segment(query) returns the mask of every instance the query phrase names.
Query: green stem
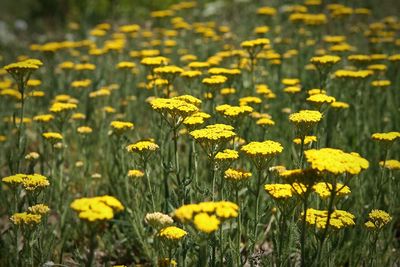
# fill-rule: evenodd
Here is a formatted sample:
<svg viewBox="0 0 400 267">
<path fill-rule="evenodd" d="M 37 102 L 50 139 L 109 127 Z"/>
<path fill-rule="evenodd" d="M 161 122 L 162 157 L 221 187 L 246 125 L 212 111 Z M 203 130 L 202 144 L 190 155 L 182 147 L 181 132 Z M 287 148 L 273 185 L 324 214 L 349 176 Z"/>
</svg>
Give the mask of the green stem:
<svg viewBox="0 0 400 267">
<path fill-rule="evenodd" d="M 301 236 L 300 240 L 301 252 L 301 266 L 304 267 L 306 266 L 306 262 L 305 259 L 306 255 L 305 250 L 306 244 L 306 229 L 307 231 L 306 224 L 306 214 L 308 207 L 308 193 L 306 193 L 306 194 L 303 201 L 303 214 L 301 228 Z"/>
<path fill-rule="evenodd" d="M 239 205 L 239 213 L 237 219 L 238 230 L 237 231 L 237 266 L 241 266 L 241 253 L 240 249 L 241 239 L 241 205 Z M 239 202 L 239 190 L 240 189 L 236 188 L 235 193 L 235 198 L 237 205 Z"/>
<path fill-rule="evenodd" d="M 258 232 L 257 230 L 258 226 L 259 208 L 259 199 L 260 189 L 262 178 L 262 170 L 260 167 L 257 171 L 258 173 L 257 178 L 257 182 L 255 191 L 255 195 L 256 205 L 254 213 L 254 244 L 256 243 L 257 239 Z"/>
</svg>

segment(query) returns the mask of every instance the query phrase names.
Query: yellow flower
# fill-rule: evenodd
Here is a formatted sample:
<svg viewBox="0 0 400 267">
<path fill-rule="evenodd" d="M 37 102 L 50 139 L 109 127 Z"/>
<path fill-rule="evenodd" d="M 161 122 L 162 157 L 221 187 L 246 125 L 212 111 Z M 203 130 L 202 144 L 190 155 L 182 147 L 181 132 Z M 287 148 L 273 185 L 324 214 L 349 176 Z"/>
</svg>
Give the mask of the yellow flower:
<svg viewBox="0 0 400 267">
<path fill-rule="evenodd" d="M 265 38 L 257 38 L 259 39 L 250 40 L 241 42 L 241 44 L 240 44 L 242 48 L 250 50 L 257 48 L 262 48 L 266 45 L 269 45 L 270 43 L 269 39 Z"/>
<path fill-rule="evenodd" d="M 37 87 L 41 85 L 42 84 L 41 80 L 33 79 L 31 79 L 27 81 L 27 86 L 32 87 Z"/>
<path fill-rule="evenodd" d="M 274 16 L 277 12 L 277 10 L 275 8 L 267 6 L 263 6 L 265 7 L 261 7 L 257 9 L 257 14 L 261 15 Z"/>
<path fill-rule="evenodd" d="M 382 228 L 389 223 L 392 219 L 392 217 L 386 212 L 382 210 L 379 210 L 375 209 L 371 211 L 368 216 L 369 220 L 365 225 L 367 228 L 374 229 L 380 229 Z"/>
<path fill-rule="evenodd" d="M 244 106 L 233 106 L 226 104 L 222 105 L 220 105 L 216 107 L 216 111 L 220 113 L 226 117 L 231 118 L 235 118 L 240 116 L 244 116 L 252 112 L 253 110 L 253 108 L 252 107 L 243 105 Z"/>
<path fill-rule="evenodd" d="M 305 136 L 304 141 L 304 145 L 307 145 L 313 142 L 316 142 L 317 141 L 317 137 L 315 136 Z M 302 144 L 301 143 L 301 138 L 295 138 L 294 140 L 293 138 L 293 143 L 297 144 L 298 145 Z"/>
<path fill-rule="evenodd" d="M 264 188 L 267 192 L 269 194 L 274 198 L 277 199 L 285 199 L 289 198 L 293 196 L 293 193 L 292 188 L 290 184 L 268 184 L 264 186 Z"/>
<path fill-rule="evenodd" d="M 127 146 L 126 148 L 128 152 L 141 153 L 141 152 L 150 151 L 155 151 L 160 148 L 159 147 L 157 144 L 151 141 L 139 141 L 135 143 Z"/>
<path fill-rule="evenodd" d="M 113 218 L 115 213 L 124 210 L 124 208 L 120 201 L 114 197 L 105 195 L 105 196 L 94 197 L 90 198 L 83 198 L 77 199 L 72 202 L 70 206 L 73 210 L 77 212 L 80 219 L 90 222 L 109 220 Z"/>
<path fill-rule="evenodd" d="M 134 124 L 132 122 L 118 121 L 112 121 L 110 124 L 111 128 L 116 132 L 114 133 L 121 134 L 129 130 L 132 130 L 134 128 Z"/>
<path fill-rule="evenodd" d="M 42 216 L 39 214 L 32 214 L 25 212 L 21 213 L 16 213 L 11 216 L 10 219 L 14 225 L 32 225 L 39 224 Z"/>
<path fill-rule="evenodd" d="M 159 56 L 155 56 L 157 57 L 146 57 L 142 59 L 140 63 L 143 65 L 151 67 L 157 67 L 162 65 L 166 65 L 169 61 L 169 59 L 165 57 Z"/>
<path fill-rule="evenodd" d="M 306 134 L 322 119 L 323 115 L 319 111 L 311 110 L 301 110 L 300 112 L 294 113 L 289 116 L 289 121 L 293 123 L 296 127 L 298 130 L 300 135 L 302 136 Z"/>
<path fill-rule="evenodd" d="M 77 132 L 81 134 L 89 134 L 93 132 L 91 131 L 93 131 L 91 127 L 85 126 L 81 126 L 77 128 Z"/>
<path fill-rule="evenodd" d="M 46 132 L 41 135 L 46 139 L 52 141 L 50 142 L 54 142 L 59 141 L 63 139 L 63 137 L 60 133 L 54 132 Z"/>
<path fill-rule="evenodd" d="M 265 126 L 271 126 L 275 125 L 275 122 L 269 118 L 263 117 L 265 118 L 261 118 L 256 121 L 257 126 L 258 125 Z"/>
<path fill-rule="evenodd" d="M 248 179 L 253 175 L 251 174 L 253 173 L 242 170 L 235 169 L 229 168 L 224 173 L 224 178 L 227 180 L 235 182 L 243 181 Z"/>
<path fill-rule="evenodd" d="M 354 221 L 355 217 L 354 215 L 348 212 L 341 210 L 334 210 L 330 217 L 329 226 L 330 226 L 336 229 L 339 229 L 350 226 L 355 225 Z M 327 225 L 328 217 L 328 211 L 324 210 L 318 210 L 310 208 L 306 212 L 306 220 L 309 225 L 314 225 L 320 229 L 325 229 Z"/>
<path fill-rule="evenodd" d="M 132 69 L 137 65 L 133 62 L 126 61 L 122 61 L 118 63 L 116 67 L 118 69 Z"/>
<path fill-rule="evenodd" d="M 306 192 L 306 188 L 303 184 L 297 183 L 295 183 L 291 185 L 289 184 L 268 184 L 264 186 L 265 191 L 275 199 L 279 200 L 280 199 L 287 199 L 292 197 L 293 195 L 298 194 L 302 194 Z"/>
<path fill-rule="evenodd" d="M 215 215 L 210 215 L 206 213 L 200 213 L 196 215 L 195 214 L 193 223 L 197 230 L 201 231 L 201 232 L 209 234 L 214 232 L 219 229 L 220 221 Z"/>
<path fill-rule="evenodd" d="M 306 100 L 313 103 L 320 105 L 327 103 L 327 104 L 335 102 L 337 100 L 334 97 L 326 95 L 327 94 L 314 94 L 310 96 L 306 99 Z"/>
<path fill-rule="evenodd" d="M 400 138 L 400 132 L 388 132 L 384 133 L 376 133 L 372 134 L 371 138 L 374 140 L 386 145 L 390 145 L 398 139 Z"/>
<path fill-rule="evenodd" d="M 93 64 L 89 63 L 78 63 L 80 64 L 75 64 L 74 69 L 78 71 L 91 70 L 95 70 L 96 68 L 97 67 Z M 90 81 L 91 84 L 91 81 L 89 80 L 84 80 L 86 81 Z M 84 87 L 88 87 L 86 86 L 81 86 Z M 75 87 L 74 85 L 73 87 Z"/>
<path fill-rule="evenodd" d="M 224 84 L 227 80 L 228 80 L 226 76 L 220 75 L 213 75 L 213 76 L 206 78 L 205 77 L 202 81 L 203 84 L 210 86 L 216 86 Z"/>
<path fill-rule="evenodd" d="M 223 143 L 228 141 L 236 135 L 233 131 L 234 128 L 232 126 L 223 124 L 216 124 L 212 125 L 209 125 L 202 129 L 195 130 L 188 133 L 205 148 L 208 152 L 212 154 L 219 151 L 214 151 L 215 145 Z"/>
<path fill-rule="evenodd" d="M 329 105 L 333 108 L 338 109 L 345 109 L 349 108 L 349 104 L 344 102 L 334 101 L 336 102 L 333 102 Z"/>
<path fill-rule="evenodd" d="M 376 87 L 386 87 L 391 85 L 391 81 L 389 80 L 375 80 L 371 82 L 371 86 Z"/>
<path fill-rule="evenodd" d="M 194 71 L 186 71 L 182 72 L 180 76 L 186 78 L 194 78 L 202 75 L 202 72 L 197 70 L 192 70 Z"/>
<path fill-rule="evenodd" d="M 20 62 L 12 63 L 3 67 L 6 71 L 13 75 L 20 76 L 20 75 L 24 75 L 29 72 L 31 72 L 38 69 L 39 67 L 43 65 L 43 64 L 40 60 L 34 59 L 28 59 Z"/>
<path fill-rule="evenodd" d="M 33 121 L 45 123 L 45 122 L 49 122 L 53 120 L 54 118 L 55 117 L 51 114 L 41 114 L 43 115 L 38 115 L 34 117 L 33 116 Z"/>
<path fill-rule="evenodd" d="M 261 104 L 262 102 L 261 98 L 254 96 L 246 96 L 248 97 L 243 97 L 239 99 L 239 105 L 242 106 L 250 106 L 250 104 Z"/>
<path fill-rule="evenodd" d="M 286 87 L 282 90 L 286 93 L 291 94 L 295 94 L 301 92 L 301 88 L 298 86 L 288 86 L 290 87 Z"/>
<path fill-rule="evenodd" d="M 201 69 L 210 67 L 210 64 L 207 62 L 199 62 L 195 61 L 188 64 L 189 68 L 194 69 Z"/>
<path fill-rule="evenodd" d="M 144 172 L 140 170 L 134 169 L 130 170 L 128 172 L 128 177 L 135 178 L 139 178 L 144 176 Z"/>
<path fill-rule="evenodd" d="M 355 71 L 351 70 L 337 70 L 334 74 L 335 77 L 338 78 L 345 78 L 360 79 L 364 79 L 373 74 L 373 71 L 369 70 L 359 70 Z"/>
<path fill-rule="evenodd" d="M 187 234 L 187 232 L 182 229 L 175 226 L 168 226 L 163 228 L 159 231 L 158 236 L 163 239 L 170 241 L 178 241 L 185 237 Z"/>
<path fill-rule="evenodd" d="M 308 150 L 304 152 L 307 161 L 311 166 L 312 169 L 322 172 L 326 172 L 334 175 L 347 174 L 355 175 L 359 174 L 362 170 L 367 169 L 369 165 L 368 161 L 356 153 L 346 153 L 341 150 L 337 149 L 329 148 L 323 148 L 318 150 L 314 149 Z"/>
<path fill-rule="evenodd" d="M 239 153 L 237 151 L 229 149 L 226 149 L 222 151 L 217 153 L 215 157 L 215 160 L 220 161 L 231 161 L 235 160 L 239 158 Z"/>
<path fill-rule="evenodd" d="M 248 144 L 241 147 L 241 151 L 247 155 L 249 157 L 271 157 L 281 153 L 283 150 L 283 148 L 281 144 L 277 142 L 269 140 L 265 140 L 267 141 L 259 142 L 251 142 Z"/>
<path fill-rule="evenodd" d="M 227 201 L 220 201 L 218 202 L 203 202 L 196 204 L 190 204 L 184 205 L 174 211 L 174 217 L 183 223 L 187 223 L 192 221 L 197 214 L 201 213 L 205 213 L 216 216 L 218 220 L 222 221 L 223 220 L 237 217 L 239 208 L 237 204 Z"/>
<path fill-rule="evenodd" d="M 400 168 L 400 162 L 399 160 L 391 159 L 390 160 L 382 161 L 379 162 L 380 167 L 381 166 L 385 166 L 384 167 L 390 170 L 399 170 Z"/>
<path fill-rule="evenodd" d="M 60 113 L 65 111 L 69 111 L 73 110 L 77 108 L 77 105 L 73 103 L 68 103 L 56 102 L 49 108 L 50 112 L 56 113 Z"/>
<path fill-rule="evenodd" d="M 342 59 L 338 56 L 330 55 L 323 55 L 325 56 L 320 56 L 312 57 L 310 61 L 312 63 L 316 65 L 323 65 L 321 66 L 328 65 L 332 65 L 337 63 Z"/>
<path fill-rule="evenodd" d="M 76 88 L 85 88 L 89 87 L 92 83 L 93 82 L 89 79 L 84 79 L 86 80 L 78 80 L 74 81 L 71 83 L 71 87 Z"/>
<path fill-rule="evenodd" d="M 340 183 L 337 183 L 334 189 L 333 186 L 333 185 L 329 183 L 325 182 L 319 182 L 313 186 L 313 190 L 322 198 L 326 198 L 330 197 L 332 192 L 335 192 L 335 195 L 338 196 L 344 196 L 350 194 L 351 192 L 349 187 Z"/>
<path fill-rule="evenodd" d="M 151 107 L 156 111 L 162 113 L 166 113 L 170 115 L 173 119 L 178 119 L 173 123 L 179 124 L 182 120 L 182 118 L 175 118 L 178 117 L 183 117 L 183 118 L 191 115 L 200 110 L 195 106 L 195 105 L 188 102 L 189 100 L 188 99 L 182 100 L 178 97 L 176 98 L 169 98 L 171 99 L 163 98 L 157 98 L 153 99 L 150 103 Z"/>
<path fill-rule="evenodd" d="M 42 215 L 47 213 L 51 210 L 50 209 L 47 205 L 43 204 L 37 204 L 28 208 L 28 211 L 33 214 L 37 214 Z"/>
<path fill-rule="evenodd" d="M 2 182 L 12 185 L 21 185 L 23 186 L 25 190 L 30 191 L 35 191 L 33 190 L 40 188 L 38 189 L 44 188 L 50 185 L 50 184 L 46 177 L 39 174 L 16 174 L 14 175 L 2 178 Z"/>
</svg>

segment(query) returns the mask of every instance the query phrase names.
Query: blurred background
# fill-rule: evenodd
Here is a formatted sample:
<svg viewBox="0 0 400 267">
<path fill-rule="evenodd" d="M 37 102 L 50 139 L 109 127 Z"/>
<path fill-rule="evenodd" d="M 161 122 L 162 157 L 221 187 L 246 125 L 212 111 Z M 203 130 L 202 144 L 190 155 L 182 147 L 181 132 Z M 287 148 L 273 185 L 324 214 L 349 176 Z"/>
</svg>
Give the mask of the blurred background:
<svg viewBox="0 0 400 267">
<path fill-rule="evenodd" d="M 182 2 L 182 0 L 0 0 L 0 49 L 4 49 L 5 46 L 25 41 L 43 41 L 50 36 L 54 38 L 65 38 L 65 35 L 61 36 L 70 25 L 71 22 L 79 24 L 82 35 L 92 26 L 102 22 L 112 22 L 116 21 L 120 22 L 137 23 L 141 24 L 148 18 L 151 11 L 166 9 L 171 5 L 177 3 Z M 197 0 L 198 6 L 203 11 L 207 12 L 215 6 L 218 11 L 215 15 L 234 20 L 239 26 L 243 19 L 247 20 L 246 16 L 241 16 L 243 9 L 246 5 L 266 5 L 287 4 L 291 3 L 302 4 L 302 0 Z M 400 13 L 400 0 L 324 0 L 323 3 L 343 3 L 349 6 L 362 6 L 368 8 L 379 3 L 381 8 L 378 11 L 375 7 L 374 15 L 391 15 L 398 16 Z"/>
</svg>

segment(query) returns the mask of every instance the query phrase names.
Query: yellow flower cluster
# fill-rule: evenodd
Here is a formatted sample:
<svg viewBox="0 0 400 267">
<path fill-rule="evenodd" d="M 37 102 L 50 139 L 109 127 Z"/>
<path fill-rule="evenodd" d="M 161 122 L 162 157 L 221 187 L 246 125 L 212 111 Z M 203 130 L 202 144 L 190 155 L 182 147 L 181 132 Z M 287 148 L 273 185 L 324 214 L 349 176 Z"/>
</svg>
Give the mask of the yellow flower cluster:
<svg viewBox="0 0 400 267">
<path fill-rule="evenodd" d="M 354 215 L 346 211 L 340 210 L 334 210 L 330 216 L 329 227 L 332 227 L 336 229 L 339 229 L 350 226 L 355 225 L 354 221 L 355 217 Z M 316 226 L 319 229 L 324 229 L 327 227 L 328 217 L 328 211 L 324 210 L 318 210 L 310 208 L 306 212 L 306 222 L 310 225 Z"/>
<path fill-rule="evenodd" d="M 371 138 L 374 140 L 381 142 L 393 142 L 400 138 L 400 132 L 387 132 L 385 133 L 376 133 L 372 134 Z"/>
<path fill-rule="evenodd" d="M 303 23 L 306 25 L 319 25 L 327 23 L 328 20 L 325 14 L 320 14 L 302 13 L 294 13 L 289 16 L 289 20 L 293 22 L 296 22 Z"/>
<path fill-rule="evenodd" d="M 283 148 L 281 144 L 277 142 L 269 140 L 265 140 L 267 141 L 259 142 L 250 142 L 250 143 L 243 146 L 242 146 L 240 150 L 247 156 L 250 157 L 271 157 L 281 153 L 283 150 Z"/>
<path fill-rule="evenodd" d="M 33 121 L 41 122 L 43 123 L 52 121 L 54 118 L 55 117 L 51 114 L 41 114 L 43 115 L 38 115 L 33 117 Z"/>
<path fill-rule="evenodd" d="M 350 105 L 348 103 L 337 101 L 333 102 L 332 102 L 330 106 L 333 108 L 338 109 L 345 109 L 349 108 Z"/>
<path fill-rule="evenodd" d="M 195 130 L 190 132 L 190 135 L 197 141 L 201 143 L 209 143 L 222 142 L 227 141 L 232 138 L 236 135 L 233 131 L 234 128 L 232 126 L 223 124 L 212 124 L 214 125 L 209 125 L 202 129 Z"/>
<path fill-rule="evenodd" d="M 31 225 L 39 224 L 41 220 L 42 216 L 39 214 L 35 214 L 24 212 L 20 213 L 16 213 L 11 216 L 10 219 L 14 225 L 28 225 L 33 226 Z"/>
<path fill-rule="evenodd" d="M 337 70 L 334 74 L 335 77 L 338 78 L 345 78 L 362 79 L 366 78 L 374 73 L 370 70 L 359 70 L 355 71 L 351 70 Z"/>
<path fill-rule="evenodd" d="M 180 240 L 187 235 L 187 232 L 180 228 L 175 226 L 169 226 L 162 228 L 158 233 L 158 237 L 167 241 L 178 241 Z"/>
<path fill-rule="evenodd" d="M 150 104 L 153 110 L 154 110 L 161 113 L 166 113 L 168 114 L 174 118 L 178 116 L 185 117 L 192 115 L 194 113 L 199 111 L 198 107 L 191 103 L 186 99 L 184 98 L 175 97 L 173 98 L 156 98 L 151 101 Z"/>
<path fill-rule="evenodd" d="M 337 196 L 343 196 L 347 195 L 351 193 L 350 188 L 346 185 L 340 184 L 342 183 L 337 183 L 335 187 L 332 184 L 324 182 L 319 182 L 313 186 L 313 190 L 322 198 L 327 198 L 331 196 L 331 193 L 335 192 L 336 197 Z"/>
<path fill-rule="evenodd" d="M 242 170 L 229 168 L 224 173 L 224 178 L 227 180 L 235 182 L 239 182 L 242 181 L 247 180 L 253 175 L 251 174 L 253 173 Z"/>
<path fill-rule="evenodd" d="M 22 75 L 26 73 L 27 72 L 33 71 L 37 69 L 44 64 L 39 60 L 37 59 L 28 59 L 26 60 L 14 63 L 12 63 L 3 67 L 6 71 L 13 75 Z"/>
<path fill-rule="evenodd" d="M 134 169 L 130 170 L 128 172 L 128 177 L 135 178 L 140 178 L 144 176 L 144 172 L 140 170 Z"/>
<path fill-rule="evenodd" d="M 232 106 L 227 104 L 223 104 L 216 107 L 216 111 L 220 113 L 226 117 L 231 118 L 235 118 L 237 117 L 246 115 L 252 112 L 253 110 L 253 108 L 252 107 L 243 105 L 244 106 Z"/>
<path fill-rule="evenodd" d="M 239 158 L 239 153 L 235 150 L 230 149 L 226 149 L 222 151 L 217 153 L 215 157 L 215 160 L 220 161 L 231 161 L 235 160 Z"/>
<path fill-rule="evenodd" d="M 51 141 L 52 142 L 60 141 L 64 138 L 63 137 L 60 133 L 56 132 L 46 132 L 41 135 L 46 139 Z"/>
<path fill-rule="evenodd" d="M 155 56 L 157 57 L 146 57 L 142 59 L 140 63 L 143 65 L 151 67 L 156 67 L 162 65 L 166 65 L 169 61 L 169 59 L 165 57 L 159 56 Z"/>
<path fill-rule="evenodd" d="M 330 104 L 331 103 L 335 102 L 337 100 L 334 97 L 326 95 L 327 94 L 314 94 L 310 96 L 306 99 L 306 100 L 313 103 L 320 105 L 326 103 Z"/>
<path fill-rule="evenodd" d="M 261 48 L 265 46 L 266 45 L 270 44 L 270 40 L 266 38 L 259 38 L 257 39 L 244 41 L 240 44 L 242 48 L 247 49 L 251 49 L 257 47 L 261 47 Z"/>
<path fill-rule="evenodd" d="M 74 103 L 67 103 L 57 102 L 53 104 L 52 105 L 49 110 L 54 113 L 60 113 L 60 112 L 73 110 L 77 108 L 77 105 Z"/>
<path fill-rule="evenodd" d="M 210 68 L 208 71 L 209 74 L 212 75 L 218 75 L 229 76 L 238 75 L 242 72 L 238 69 L 234 69 L 220 68 Z"/>
<path fill-rule="evenodd" d="M 111 128 L 118 134 L 120 134 L 125 132 L 134 128 L 134 124 L 132 122 L 120 121 L 112 121 L 110 124 Z"/>
<path fill-rule="evenodd" d="M 161 76 L 164 76 L 172 74 L 173 75 L 177 75 L 183 72 L 183 69 L 179 67 L 170 65 L 168 66 L 166 66 L 158 67 L 154 69 L 154 73 L 155 73 Z"/>
<path fill-rule="evenodd" d="M 30 213 L 35 214 L 43 215 L 49 212 L 50 210 L 50 209 L 47 205 L 43 204 L 36 204 L 36 205 L 29 207 L 28 210 Z"/>
<path fill-rule="evenodd" d="M 391 159 L 390 160 L 382 161 L 379 162 L 380 167 L 381 166 L 385 166 L 384 167 L 390 170 L 399 170 L 400 168 L 400 162 L 399 160 Z"/>
<path fill-rule="evenodd" d="M 114 197 L 106 195 L 102 196 L 87 198 L 83 198 L 77 199 L 72 202 L 70 206 L 73 210 L 77 212 L 80 219 L 90 222 L 110 220 L 114 217 L 114 214 L 123 210 L 124 208 L 120 201 Z"/>
<path fill-rule="evenodd" d="M 32 191 L 38 188 L 43 188 L 49 186 L 49 182 L 46 177 L 39 174 L 16 174 L 14 175 L 2 178 L 2 182 L 12 185 L 21 185 L 23 186 L 25 190 Z"/>
<path fill-rule="evenodd" d="M 365 226 L 369 229 L 380 229 L 382 228 L 389 223 L 392 219 L 392 217 L 386 212 L 382 210 L 373 209 L 369 214 L 368 217 L 369 220 L 365 223 Z"/>
<path fill-rule="evenodd" d="M 214 86 L 223 84 L 227 81 L 227 77 L 222 75 L 213 75 L 213 76 L 205 78 L 202 81 L 203 84 L 210 86 Z"/>
<path fill-rule="evenodd" d="M 132 69 L 137 65 L 134 62 L 124 61 L 120 62 L 119 62 L 116 67 L 118 68 L 116 69 Z"/>
<path fill-rule="evenodd" d="M 83 80 L 78 80 L 74 81 L 71 83 L 71 87 L 76 88 L 85 88 L 89 87 L 92 83 L 93 82 L 89 79 L 85 79 Z"/>
<path fill-rule="evenodd" d="M 324 56 L 320 56 L 312 57 L 310 61 L 310 62 L 316 65 L 332 65 L 337 63 L 342 59 L 338 56 L 332 55 L 322 55 Z"/>
<path fill-rule="evenodd" d="M 315 136 L 305 136 L 304 139 L 304 145 L 307 145 L 313 142 L 316 142 L 317 141 L 317 137 Z M 301 138 L 295 138 L 294 140 L 293 138 L 293 143 L 297 144 L 298 145 L 302 144 L 301 143 Z"/>
<path fill-rule="evenodd" d="M 211 117 L 209 114 L 202 112 L 197 112 L 189 116 L 184 119 L 183 124 L 187 126 L 188 127 L 197 125 L 202 124 L 206 121 L 205 120 Z"/>
<path fill-rule="evenodd" d="M 227 219 L 234 218 L 238 217 L 238 212 L 239 208 L 237 204 L 227 201 L 220 201 L 218 202 L 203 202 L 196 204 L 192 204 L 184 205 L 174 211 L 174 217 L 178 219 L 181 223 L 188 223 L 192 222 L 194 224 L 195 228 L 202 232 L 207 233 L 211 233 L 217 230 L 221 222 Z"/>
<path fill-rule="evenodd" d="M 155 151 L 160 148 L 159 147 L 157 144 L 152 141 L 139 141 L 135 143 L 127 146 L 126 148 L 128 152 L 140 153 L 146 151 Z"/>
<path fill-rule="evenodd" d="M 185 71 L 181 73 L 181 77 L 188 78 L 192 78 L 200 76 L 202 73 L 202 72 L 197 70 L 194 70 L 190 71 Z"/>
<path fill-rule="evenodd" d="M 87 126 L 81 126 L 77 128 L 77 132 L 81 134 L 88 134 L 92 133 L 93 129 L 91 127 Z"/>
<path fill-rule="evenodd" d="M 264 186 L 265 191 L 272 197 L 277 200 L 290 198 L 294 195 L 300 195 L 306 192 L 306 188 L 303 184 L 299 183 L 294 183 L 292 184 L 268 184 Z"/>
<path fill-rule="evenodd" d="M 353 152 L 349 153 L 343 152 L 342 150 L 330 148 L 323 148 L 321 149 L 314 149 L 308 150 L 304 152 L 307 162 L 310 164 L 312 169 L 322 172 L 326 172 L 335 175 L 346 174 L 357 175 L 363 170 L 368 168 L 369 164 L 367 160 L 363 158 L 358 154 Z"/>
<path fill-rule="evenodd" d="M 294 113 L 289 116 L 289 120 L 293 123 L 300 128 L 309 127 L 311 124 L 312 126 L 316 124 L 322 119 L 322 115 L 323 114 L 318 111 L 312 110 L 301 110 L 300 112 Z"/>
</svg>

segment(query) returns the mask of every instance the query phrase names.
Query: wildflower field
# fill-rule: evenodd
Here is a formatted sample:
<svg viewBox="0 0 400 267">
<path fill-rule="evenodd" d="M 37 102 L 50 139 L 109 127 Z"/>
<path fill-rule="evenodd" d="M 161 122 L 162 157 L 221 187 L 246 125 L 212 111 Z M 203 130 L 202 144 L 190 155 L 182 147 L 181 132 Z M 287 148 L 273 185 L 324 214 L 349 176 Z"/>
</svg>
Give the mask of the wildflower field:
<svg viewBox="0 0 400 267">
<path fill-rule="evenodd" d="M 172 5 L 149 10 L 142 16 L 118 16 L 118 9 L 105 21 L 69 19 L 58 30 L 17 37 L 12 45 L 0 46 L 0 180 L 0 266 L 338 266 L 400 266 L 400 18 L 390 10 L 400 10 L 400 2 L 380 1 L 201 1 L 169 1 Z M 118 1 L 109 1 L 110 5 L 119 5 Z"/>
</svg>

